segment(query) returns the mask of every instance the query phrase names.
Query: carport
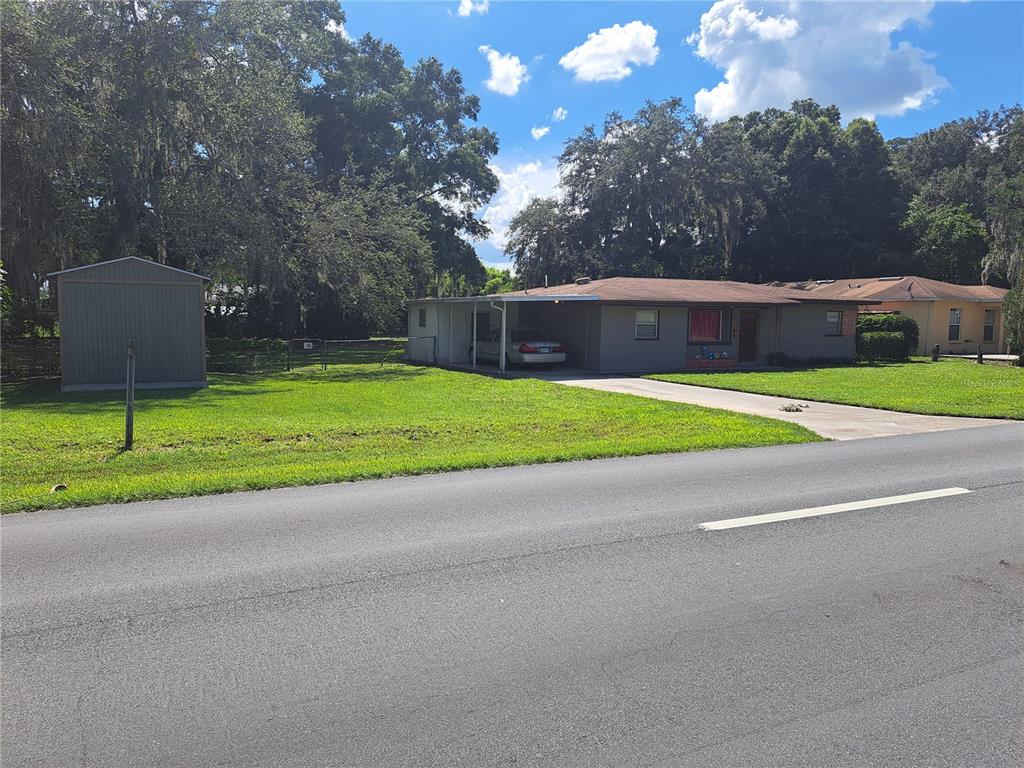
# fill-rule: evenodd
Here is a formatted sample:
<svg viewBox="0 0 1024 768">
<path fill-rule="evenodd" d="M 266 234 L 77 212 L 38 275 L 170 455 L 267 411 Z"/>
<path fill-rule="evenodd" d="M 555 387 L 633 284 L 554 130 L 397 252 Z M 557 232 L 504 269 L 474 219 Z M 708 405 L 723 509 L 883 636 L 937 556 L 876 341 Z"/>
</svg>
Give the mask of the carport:
<svg viewBox="0 0 1024 768">
<path fill-rule="evenodd" d="M 407 357 L 411 361 L 477 368 L 475 341 L 484 333 L 500 328 L 499 370 L 504 374 L 507 329 L 519 326 L 534 327 L 552 334 L 567 344 L 567 364 L 585 367 L 589 355 L 599 341 L 600 318 L 597 309 L 598 296 L 591 294 L 536 295 L 526 294 L 499 294 L 484 296 L 416 299 L 409 303 Z"/>
</svg>

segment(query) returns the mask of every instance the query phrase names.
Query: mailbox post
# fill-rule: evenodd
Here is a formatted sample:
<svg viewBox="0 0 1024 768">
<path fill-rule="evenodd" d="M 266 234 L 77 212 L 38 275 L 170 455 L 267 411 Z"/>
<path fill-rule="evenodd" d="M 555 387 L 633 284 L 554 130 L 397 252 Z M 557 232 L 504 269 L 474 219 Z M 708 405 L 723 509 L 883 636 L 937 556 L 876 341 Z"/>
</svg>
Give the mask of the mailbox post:
<svg viewBox="0 0 1024 768">
<path fill-rule="evenodd" d="M 124 450 L 131 450 L 133 443 L 134 413 L 136 353 L 134 341 L 129 339 L 127 349 L 126 394 L 125 429 Z"/>
</svg>

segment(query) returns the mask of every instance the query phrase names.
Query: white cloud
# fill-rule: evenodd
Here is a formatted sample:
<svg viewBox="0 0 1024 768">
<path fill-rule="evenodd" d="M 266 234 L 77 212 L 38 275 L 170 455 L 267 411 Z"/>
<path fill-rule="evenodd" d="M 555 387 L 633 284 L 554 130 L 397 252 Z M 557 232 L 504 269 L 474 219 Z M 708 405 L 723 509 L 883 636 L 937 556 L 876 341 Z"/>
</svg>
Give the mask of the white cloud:
<svg viewBox="0 0 1024 768">
<path fill-rule="evenodd" d="M 564 121 L 568 116 L 568 111 L 563 107 L 559 106 L 553 111 L 552 116 L 552 120 L 559 122 Z"/>
<path fill-rule="evenodd" d="M 724 71 L 724 79 L 713 88 L 699 90 L 695 95 L 696 110 L 715 120 L 769 107 L 787 108 L 794 100 L 810 97 L 824 104 L 837 104 L 846 120 L 860 116 L 899 115 L 923 105 L 949 84 L 929 61 L 930 55 L 904 41 L 893 43 L 892 35 L 909 23 L 926 24 L 934 3 L 927 0 L 900 2 L 811 2 L 796 0 L 765 10 L 747 0 L 719 0 L 701 17 L 700 28 L 686 39 L 698 55 Z"/>
<path fill-rule="evenodd" d="M 466 17 L 470 16 L 474 12 L 480 14 L 486 14 L 489 9 L 489 0 L 460 0 L 457 12 L 459 16 Z"/>
<path fill-rule="evenodd" d="M 550 132 L 550 126 L 541 126 L 539 127 L 532 127 L 530 133 L 534 140 L 539 140 L 545 136 Z"/>
<path fill-rule="evenodd" d="M 515 95 L 522 84 L 528 80 L 527 68 L 521 63 L 519 58 L 511 54 L 502 54 L 488 45 L 481 45 L 478 50 L 485 55 L 490 66 L 490 77 L 485 83 L 486 87 L 495 92 L 509 96 Z"/>
<path fill-rule="evenodd" d="M 551 196 L 557 194 L 559 177 L 557 166 L 545 164 L 542 160 L 519 164 L 506 170 L 497 164 L 491 164 L 491 169 L 497 176 L 500 184 L 498 192 L 482 213 L 482 219 L 491 227 L 492 233 L 488 240 L 497 249 L 503 251 L 508 238 L 508 227 L 513 217 L 534 198 Z"/>
<path fill-rule="evenodd" d="M 656 43 L 657 31 L 654 27 L 636 20 L 624 25 L 617 24 L 590 34 L 585 42 L 564 55 L 559 62 L 563 68 L 573 71 L 576 80 L 588 82 L 621 80 L 633 73 L 630 65 L 653 65 L 660 53 Z"/>
<path fill-rule="evenodd" d="M 347 40 L 351 39 L 344 26 L 344 24 L 333 19 L 329 19 L 325 26 L 325 30 L 332 34 L 336 34 Z"/>
</svg>

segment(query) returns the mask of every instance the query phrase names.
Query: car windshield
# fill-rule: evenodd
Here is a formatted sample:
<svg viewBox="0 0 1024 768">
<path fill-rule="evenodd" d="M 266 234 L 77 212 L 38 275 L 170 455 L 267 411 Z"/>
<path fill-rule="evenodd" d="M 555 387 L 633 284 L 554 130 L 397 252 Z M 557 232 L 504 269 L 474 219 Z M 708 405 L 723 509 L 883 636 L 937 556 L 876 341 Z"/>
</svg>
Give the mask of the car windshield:
<svg viewBox="0 0 1024 768">
<path fill-rule="evenodd" d="M 512 341 L 539 341 L 546 340 L 546 338 L 542 333 L 535 329 L 514 329 L 510 331 L 510 337 Z"/>
</svg>

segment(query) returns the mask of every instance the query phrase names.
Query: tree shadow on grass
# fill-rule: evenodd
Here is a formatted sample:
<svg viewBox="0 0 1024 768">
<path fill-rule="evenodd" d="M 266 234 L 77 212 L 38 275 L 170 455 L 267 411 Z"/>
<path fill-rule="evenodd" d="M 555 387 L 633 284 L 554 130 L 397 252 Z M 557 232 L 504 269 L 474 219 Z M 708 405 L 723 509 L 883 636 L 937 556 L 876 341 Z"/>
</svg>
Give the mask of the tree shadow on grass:
<svg viewBox="0 0 1024 768">
<path fill-rule="evenodd" d="M 388 366 L 346 367 L 337 366 L 324 371 L 310 367 L 285 372 L 253 374 L 211 374 L 208 388 L 136 389 L 135 398 L 138 407 L 143 408 L 150 403 L 199 408 L 219 407 L 225 397 L 258 396 L 266 397 L 278 394 L 294 394 L 295 385 L 314 385 L 348 383 L 391 383 L 411 380 L 429 374 L 430 368 L 393 364 Z M 59 377 L 41 377 L 35 379 L 6 383 L 2 387 L 2 408 L 29 412 L 52 411 L 65 415 L 80 415 L 124 408 L 125 394 L 123 389 L 77 392 L 61 392 Z"/>
<path fill-rule="evenodd" d="M 304 372 L 309 369 L 297 369 L 277 376 L 283 381 L 317 384 L 352 383 L 358 382 L 373 383 L 388 383 L 413 379 L 429 374 L 433 369 L 423 367 L 398 364 L 390 364 L 383 367 L 378 365 L 329 367 L 326 371 L 314 369 L 309 373 Z"/>
</svg>

